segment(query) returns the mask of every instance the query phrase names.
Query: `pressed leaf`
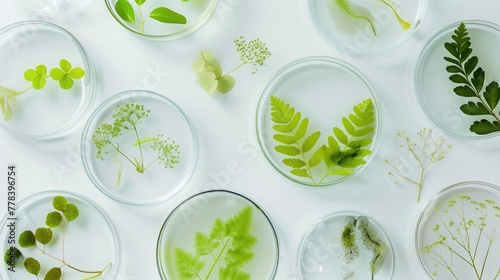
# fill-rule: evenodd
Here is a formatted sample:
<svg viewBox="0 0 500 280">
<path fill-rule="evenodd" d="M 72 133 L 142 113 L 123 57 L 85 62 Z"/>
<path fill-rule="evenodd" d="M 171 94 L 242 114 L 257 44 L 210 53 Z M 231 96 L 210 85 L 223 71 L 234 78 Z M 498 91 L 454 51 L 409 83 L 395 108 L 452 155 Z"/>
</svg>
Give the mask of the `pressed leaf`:
<svg viewBox="0 0 500 280">
<path fill-rule="evenodd" d="M 161 22 L 165 23 L 180 24 L 186 24 L 187 21 L 185 16 L 165 7 L 159 7 L 155 9 L 149 14 L 149 17 Z"/>
<path fill-rule="evenodd" d="M 45 222 L 48 227 L 53 228 L 59 226 L 62 221 L 62 216 L 59 212 L 55 211 L 48 213 L 46 217 L 46 221 Z"/>
<path fill-rule="evenodd" d="M 305 135 L 306 134 L 309 122 L 309 120 L 308 118 L 304 118 L 300 123 L 300 124 L 295 133 L 295 137 L 297 141 L 298 140 L 302 139 Z"/>
<path fill-rule="evenodd" d="M 472 73 L 477 66 L 478 62 L 478 57 L 474 56 L 473 55 L 464 65 L 465 75 L 468 76 Z"/>
<path fill-rule="evenodd" d="M 473 79 L 472 77 L 471 81 L 475 88 L 476 92 L 480 92 L 482 90 L 484 82 L 485 74 L 485 73 L 481 67 L 480 67 L 476 69 L 473 74 Z"/>
<path fill-rule="evenodd" d="M 311 157 L 308 162 L 309 167 L 313 167 L 317 165 L 323 160 L 323 156 L 324 152 L 323 153 L 322 146 L 315 151 Z"/>
<path fill-rule="evenodd" d="M 54 208 L 55 209 L 59 211 L 63 211 L 65 210 L 68 203 L 67 199 L 65 197 L 61 196 L 55 196 L 53 199 L 52 204 Z"/>
<path fill-rule="evenodd" d="M 30 81 L 30 82 L 34 80 L 37 77 L 39 77 L 38 73 L 33 69 L 29 69 L 25 71 L 24 76 L 24 77 L 26 81 Z"/>
<path fill-rule="evenodd" d="M 41 267 L 40 263 L 35 259 L 31 257 L 28 257 L 24 262 L 24 266 L 25 268 L 30 274 L 37 275 L 39 274 Z"/>
<path fill-rule="evenodd" d="M 136 4 L 140 6 L 146 2 L 146 0 L 135 0 Z"/>
<path fill-rule="evenodd" d="M 79 215 L 79 210 L 77 206 L 73 204 L 69 203 L 68 203 L 66 208 L 63 212 L 64 215 L 68 221 L 69 222 L 70 222 L 76 219 Z"/>
<path fill-rule="evenodd" d="M 59 80 L 59 84 L 62 89 L 66 89 L 67 90 L 69 89 L 73 86 L 74 82 L 72 78 L 67 74 L 66 74 Z"/>
<path fill-rule="evenodd" d="M 446 67 L 447 72 L 452 73 L 462 73 L 462 69 L 460 67 L 453 65 L 451 66 Z"/>
<path fill-rule="evenodd" d="M 305 153 L 309 151 L 314 147 L 318 140 L 321 134 L 319 131 L 317 131 L 313 133 L 308 137 L 307 137 L 302 146 L 302 153 Z"/>
<path fill-rule="evenodd" d="M 37 228 L 35 232 L 35 236 L 36 240 L 37 241 L 42 244 L 45 245 L 47 244 L 52 240 L 53 234 L 52 230 L 49 228 Z"/>
<path fill-rule="evenodd" d="M 134 10 L 131 4 L 126 0 L 118 0 L 115 5 L 115 9 L 117 13 L 123 20 L 128 22 L 135 23 L 135 15 Z"/>
<path fill-rule="evenodd" d="M 295 137 L 289 135 L 281 134 L 275 134 L 274 136 L 273 134 L 273 139 L 281 143 L 289 145 L 292 144 L 296 143 Z"/>
<path fill-rule="evenodd" d="M 225 267 L 221 267 L 219 270 L 219 280 L 250 280 L 251 278 L 250 274 L 240 270 L 236 267 L 229 265 Z"/>
<path fill-rule="evenodd" d="M 444 57 L 445 60 L 456 65 L 461 66 L 461 64 L 458 60 L 448 57 Z"/>
<path fill-rule="evenodd" d="M 484 119 L 480 121 L 476 121 L 471 125 L 470 130 L 475 133 L 481 135 L 483 135 L 491 133 L 500 131 L 500 123 L 496 121 L 492 122 Z"/>
<path fill-rule="evenodd" d="M 206 69 L 208 63 L 215 61 L 215 57 L 211 51 L 209 50 L 203 50 L 199 52 L 198 52 L 192 65 L 192 70 L 197 74 L 201 73 L 202 72 Z"/>
<path fill-rule="evenodd" d="M 293 169 L 289 172 L 292 172 L 290 173 L 296 176 L 303 177 L 311 177 L 311 176 L 307 170 L 308 169 Z"/>
<path fill-rule="evenodd" d="M 44 280 L 60 280 L 62 275 L 62 272 L 60 268 L 58 267 L 53 267 L 55 268 L 51 268 L 47 273 L 44 278 Z"/>
<path fill-rule="evenodd" d="M 367 162 L 363 160 L 358 158 L 345 158 L 347 159 L 343 159 L 338 162 L 338 165 L 345 168 L 355 168 L 359 166 L 363 165 Z"/>
<path fill-rule="evenodd" d="M 294 158 L 286 158 L 282 160 L 283 163 L 288 166 L 294 168 L 301 168 L 305 166 L 306 166 L 306 164 L 303 160 Z"/>
<path fill-rule="evenodd" d="M 463 104 L 460 108 L 460 109 L 464 114 L 471 115 L 489 115 L 490 113 L 486 107 L 480 102 L 475 103 L 473 102 L 468 102 L 467 104 Z"/>
<path fill-rule="evenodd" d="M 333 168 L 335 169 L 331 170 L 330 175 L 337 175 L 344 176 L 348 176 L 353 174 L 353 170 L 352 169 L 344 168 Z"/>
<path fill-rule="evenodd" d="M 495 109 L 500 99 L 500 90 L 499 86 L 497 82 L 493 81 L 487 86 L 486 86 L 485 90 L 484 97 L 491 110 Z"/>
<path fill-rule="evenodd" d="M 19 246 L 23 248 L 27 248 L 35 245 L 36 244 L 36 240 L 35 235 L 32 231 L 28 230 L 25 230 L 18 236 Z"/>
<path fill-rule="evenodd" d="M 463 76 L 459 74 L 454 74 L 449 77 L 449 78 L 451 81 L 455 83 L 466 84 L 468 83 L 468 80 Z"/>
<path fill-rule="evenodd" d="M 293 146 L 283 145 L 277 145 L 279 146 L 275 146 L 275 150 L 280 153 L 283 154 L 291 156 L 295 156 L 300 154 L 301 153 L 300 149 L 297 148 Z"/>
<path fill-rule="evenodd" d="M 198 81 L 200 85 L 208 94 L 214 94 L 217 88 L 218 82 L 217 78 L 215 74 L 211 72 L 203 72 L 199 74 L 198 75 Z"/>
<path fill-rule="evenodd" d="M 76 67 L 76 68 L 71 69 L 68 73 L 69 76 L 75 79 L 79 79 L 83 77 L 85 75 L 85 71 L 80 67 Z"/>
<path fill-rule="evenodd" d="M 446 49 L 447 49 L 449 53 L 455 57 L 459 57 L 459 55 L 458 51 L 454 45 L 448 42 L 447 41 L 444 45 Z"/>
<path fill-rule="evenodd" d="M 225 228 L 225 224 L 223 220 L 219 218 L 217 218 L 214 222 L 211 229 L 210 233 L 210 237 L 217 240 L 221 240 L 226 237 L 227 237 L 227 234 Z"/>
<path fill-rule="evenodd" d="M 278 132 L 285 133 L 291 133 L 292 131 L 288 125 L 274 125 L 273 127 L 273 131 L 274 130 Z"/>
<path fill-rule="evenodd" d="M 207 255 L 213 252 L 213 250 L 217 248 L 220 244 L 220 242 L 216 242 L 213 238 L 200 232 L 196 232 L 195 235 L 195 240 L 196 254 L 200 256 Z"/>
<path fill-rule="evenodd" d="M 476 94 L 472 88 L 468 85 L 463 85 L 465 86 L 459 86 L 454 88 L 454 92 L 459 96 L 466 97 L 476 97 Z"/>
<path fill-rule="evenodd" d="M 9 247 L 6 251 L 4 255 L 4 262 L 7 266 L 11 267 L 15 267 L 19 265 L 24 259 L 24 257 L 21 251 L 15 247 Z M 11 259 L 13 256 L 14 260 Z"/>
<path fill-rule="evenodd" d="M 235 80 L 232 76 L 228 75 L 223 75 L 225 76 L 221 76 L 218 80 L 218 84 L 216 90 L 221 93 L 226 93 L 233 89 L 233 88 L 235 84 Z"/>
<path fill-rule="evenodd" d="M 350 121 L 345 117 L 343 119 L 342 117 L 342 122 L 344 127 L 346 130 L 350 135 L 354 135 L 356 131 L 354 127 Z"/>
<path fill-rule="evenodd" d="M 365 147 L 371 144 L 374 141 L 370 138 L 364 138 L 362 139 L 350 141 L 347 145 L 347 147 L 354 148 L 352 149 L 357 149 L 361 147 Z"/>
<path fill-rule="evenodd" d="M 58 68 L 54 68 L 50 70 L 50 75 L 54 80 L 58 81 L 60 80 L 67 75 L 62 69 Z"/>
<path fill-rule="evenodd" d="M 349 141 L 347 136 L 340 128 L 336 127 L 334 127 L 333 130 L 335 136 L 339 142 L 345 145 L 347 145 Z"/>
<path fill-rule="evenodd" d="M 61 69 L 66 73 L 69 73 L 72 67 L 70 62 L 65 59 L 61 59 L 59 64 Z"/>
<path fill-rule="evenodd" d="M 177 247 L 174 251 L 174 255 L 176 268 L 179 279 L 184 280 L 190 280 L 198 278 L 200 273 L 205 266 L 205 262 L 198 256 L 190 253 Z"/>
</svg>

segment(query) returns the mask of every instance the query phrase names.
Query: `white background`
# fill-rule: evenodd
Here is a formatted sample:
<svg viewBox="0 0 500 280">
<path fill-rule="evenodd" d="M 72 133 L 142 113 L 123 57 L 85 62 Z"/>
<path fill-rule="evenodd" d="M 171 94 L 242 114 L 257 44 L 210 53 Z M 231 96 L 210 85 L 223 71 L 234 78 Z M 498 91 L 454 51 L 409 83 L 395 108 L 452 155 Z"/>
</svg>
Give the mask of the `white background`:
<svg viewBox="0 0 500 280">
<path fill-rule="evenodd" d="M 218 9 L 205 27 L 188 37 L 172 42 L 155 42 L 138 37 L 123 29 L 110 15 L 102 0 L 92 0 L 82 9 L 60 10 L 50 14 L 36 13 L 17 4 L 20 0 L 2 0 L 0 5 L 0 27 L 25 19 L 44 19 L 62 26 L 79 39 L 94 63 L 98 76 L 95 100 L 92 109 L 109 96 L 134 88 L 145 88 L 166 95 L 182 108 L 194 125 L 199 142 L 199 158 L 193 176 L 184 189 L 165 202 L 149 207 L 130 206 L 118 203 L 100 193 L 87 178 L 79 157 L 79 143 L 83 120 L 66 138 L 45 142 L 21 139 L 0 130 L 0 185 L 6 186 L 6 164 L 16 163 L 19 171 L 19 199 L 40 191 L 49 189 L 74 191 L 90 197 L 106 211 L 117 228 L 121 253 L 118 279 L 159 279 L 155 258 L 156 242 L 161 225 L 171 210 L 184 199 L 214 185 L 244 194 L 261 206 L 270 217 L 279 235 L 281 256 L 276 279 L 297 280 L 296 254 L 301 237 L 311 224 L 321 217 L 336 211 L 351 210 L 368 214 L 382 226 L 392 241 L 397 256 L 393 279 L 426 279 L 425 274 L 418 263 L 413 250 L 415 221 L 426 202 L 438 191 L 456 182 L 478 180 L 500 185 L 498 174 L 498 150 L 491 141 L 482 143 L 445 136 L 446 142 L 453 146 L 445 160 L 431 167 L 427 175 L 420 203 L 415 203 L 416 193 L 414 186 L 407 184 L 393 186 L 386 176 L 389 167 L 383 160 L 408 155 L 399 145 L 402 141 L 395 134 L 404 129 L 412 136 L 423 126 L 432 128 L 432 124 L 419 111 L 413 100 L 410 84 L 413 63 L 426 41 L 436 32 L 449 24 L 462 20 L 477 19 L 500 23 L 498 15 L 500 4 L 497 0 L 429 0 L 427 11 L 417 32 L 402 46 L 388 53 L 368 56 L 347 55 L 327 43 L 313 27 L 308 16 L 306 1 L 270 0 L 220 0 Z M 327 55 L 342 59 L 352 64 L 364 73 L 375 87 L 383 110 L 381 144 L 373 160 L 360 176 L 328 188 L 316 189 L 294 184 L 274 170 L 264 157 L 256 141 L 255 112 L 260 93 L 273 74 L 288 62 L 308 55 Z M 235 89 L 227 95 L 209 96 L 194 82 L 196 78 L 191 69 L 191 63 L 199 49 L 212 49 L 225 69 L 239 62 L 232 40 L 242 35 L 249 39 L 260 37 L 273 52 L 267 66 L 254 75 L 244 67 L 234 73 L 237 80 Z M 228 176 L 226 181 L 220 181 L 228 165 L 238 165 L 238 174 Z M 154 84 L 144 84 L 155 70 L 162 72 Z M 6 210 L 5 190 L 1 194 L 0 211 Z"/>
</svg>

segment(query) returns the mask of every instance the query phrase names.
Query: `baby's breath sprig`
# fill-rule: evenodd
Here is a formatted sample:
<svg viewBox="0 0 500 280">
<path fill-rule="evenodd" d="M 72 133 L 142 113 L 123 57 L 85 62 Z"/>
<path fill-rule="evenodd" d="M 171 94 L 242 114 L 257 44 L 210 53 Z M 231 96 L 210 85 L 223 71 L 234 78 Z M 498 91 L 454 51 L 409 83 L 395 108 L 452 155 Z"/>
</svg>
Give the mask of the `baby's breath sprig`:
<svg viewBox="0 0 500 280">
<path fill-rule="evenodd" d="M 396 135 L 404 139 L 405 143 L 400 145 L 400 147 L 405 148 L 409 151 L 411 156 L 417 161 L 420 169 L 420 174 L 418 179 L 413 179 L 406 175 L 403 169 L 401 156 L 399 156 L 395 159 L 391 160 L 386 160 L 384 161 L 393 168 L 394 172 L 390 171 L 388 173 L 393 179 L 395 185 L 402 181 L 407 181 L 418 186 L 417 195 L 417 201 L 419 203 L 421 191 L 423 185 L 424 175 L 427 168 L 434 163 L 443 160 L 448 150 L 453 147 L 450 145 L 444 145 L 444 138 L 440 137 L 433 139 L 433 129 L 422 128 L 417 134 L 419 136 L 414 140 L 407 136 L 405 131 L 398 132 Z"/>
<path fill-rule="evenodd" d="M 266 60 L 271 54 L 267 47 L 265 43 L 258 38 L 251 40 L 247 42 L 242 35 L 240 37 L 234 40 L 236 46 L 236 50 L 239 52 L 242 63 L 238 66 L 229 72 L 228 74 L 234 71 L 240 67 L 246 64 L 251 64 L 255 67 L 252 68 L 252 74 L 255 74 L 258 70 L 258 66 L 266 66 L 265 63 Z"/>
</svg>

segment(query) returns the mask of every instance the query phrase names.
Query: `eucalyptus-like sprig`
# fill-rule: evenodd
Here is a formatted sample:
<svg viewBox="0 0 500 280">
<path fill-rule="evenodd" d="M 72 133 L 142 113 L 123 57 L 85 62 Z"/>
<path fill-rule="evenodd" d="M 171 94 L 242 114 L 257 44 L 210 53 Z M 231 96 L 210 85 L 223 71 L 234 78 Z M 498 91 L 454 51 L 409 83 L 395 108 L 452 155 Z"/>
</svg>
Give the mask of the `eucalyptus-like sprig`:
<svg viewBox="0 0 500 280">
<path fill-rule="evenodd" d="M 391 166 L 393 170 L 388 172 L 388 175 L 394 180 L 394 184 L 397 184 L 402 181 L 407 181 L 417 186 L 417 202 L 419 202 L 424 180 L 424 176 L 427 169 L 431 164 L 441 161 L 445 158 L 446 154 L 452 147 L 451 145 L 444 145 L 444 138 L 440 137 L 436 139 L 432 129 L 422 128 L 417 134 L 418 137 L 414 140 L 407 136 L 405 131 L 398 132 L 396 135 L 404 139 L 404 143 L 399 147 L 407 149 L 411 156 L 418 164 L 420 170 L 418 178 L 413 178 L 405 172 L 401 156 L 399 156 L 395 159 L 391 160 L 385 160 L 385 162 Z"/>
<path fill-rule="evenodd" d="M 139 33 L 143 33 L 144 31 L 146 19 L 143 14 L 142 5 L 145 4 L 146 0 L 134 0 L 135 4 L 135 8 L 128 0 L 118 0 L 114 7 L 118 15 L 121 19 L 134 25 L 134 27 Z M 186 24 L 187 20 L 185 16 L 166 7 L 161 6 L 154 9 L 149 13 L 149 18 L 153 19 L 160 22 L 170 24 Z M 188 0 L 184 0 L 181 2 L 185 2 Z"/>
<path fill-rule="evenodd" d="M 193 243 L 195 248 L 194 254 L 182 248 L 175 248 L 174 255 L 176 275 L 176 279 L 185 280 L 201 279 L 240 280 L 250 280 L 250 274 L 241 269 L 254 258 L 253 248 L 258 240 L 251 234 L 252 230 L 253 214 L 251 206 L 247 206 L 225 221 L 220 218 L 215 219 L 209 233 L 196 232 Z"/>
<path fill-rule="evenodd" d="M 58 82 L 60 88 L 64 90 L 68 90 L 72 88 L 74 84 L 74 79 L 80 79 L 85 75 L 85 71 L 80 67 L 72 67 L 71 63 L 65 59 L 61 59 L 59 63 L 59 67 L 52 68 L 49 73 L 46 66 L 42 64 L 36 66 L 35 68 L 26 70 L 24 74 L 24 79 L 32 84 L 25 89 L 20 91 L 13 90 L 2 86 L 0 86 L 0 108 L 4 117 L 4 121 L 8 121 L 13 117 L 14 109 L 17 104 L 16 97 L 32 89 L 39 90 L 43 89 L 46 86 L 48 77 L 53 79 L 53 80 Z"/>
<path fill-rule="evenodd" d="M 472 279 L 483 280 L 489 279 L 494 280 L 500 278 L 500 264 L 498 260 L 498 251 L 494 250 L 493 244 L 497 241 L 497 230 L 500 224 L 500 208 L 493 200 L 487 199 L 478 200 L 466 195 L 460 195 L 450 200 L 446 204 L 437 206 L 433 212 L 433 217 L 438 221 L 432 229 L 434 241 L 424 247 L 420 254 L 427 254 L 435 263 L 436 271 L 432 272 L 433 278 L 444 273 L 448 279 L 459 279 L 468 280 Z M 470 269 L 464 274 L 464 267 Z M 496 257 L 492 256 L 492 252 Z"/>
<path fill-rule="evenodd" d="M 180 157 L 179 145 L 173 140 L 161 134 L 154 136 L 141 137 L 139 127 L 143 120 L 148 117 L 151 111 L 147 109 L 142 105 L 132 103 L 128 103 L 116 107 L 112 116 L 114 123 L 102 123 L 96 130 L 92 136 L 92 141 L 96 147 L 96 157 L 101 160 L 104 160 L 104 155 L 109 154 L 118 155 L 134 166 L 135 170 L 140 173 L 144 173 L 149 167 L 156 163 L 162 164 L 165 168 L 169 169 L 174 168 L 179 161 Z M 123 146 L 127 145 L 120 142 L 120 136 L 131 134 L 135 138 L 135 142 L 127 144 L 137 147 L 138 156 L 134 156 L 128 155 Z M 148 161 L 146 160 L 143 149 L 149 145 L 149 149 L 156 152 L 156 156 Z M 117 183 L 116 187 L 118 187 L 121 181 L 123 166 L 122 160 L 115 160 L 120 164 L 120 168 L 117 174 Z"/>
<path fill-rule="evenodd" d="M 16 247 L 11 247 L 6 251 L 4 259 L 5 263 L 10 267 L 18 267 L 22 265 L 27 272 L 39 279 L 44 264 L 40 260 L 42 256 L 60 262 L 60 266 L 50 268 L 43 278 L 46 280 L 56 280 L 63 279 L 63 268 L 65 267 L 84 274 L 93 275 L 84 279 L 91 279 L 99 277 L 112 263 L 107 264 L 102 270 L 87 270 L 81 269 L 67 262 L 65 258 L 66 243 L 65 242 L 66 232 L 69 224 L 78 218 L 80 214 L 78 207 L 74 204 L 69 202 L 64 196 L 55 196 L 52 202 L 53 210 L 46 215 L 45 223 L 46 227 L 39 227 L 34 231 L 30 230 L 26 230 L 21 233 L 18 238 L 18 243 L 21 248 L 34 248 L 39 252 L 28 257 L 26 256 Z M 56 242 L 62 242 L 62 249 L 61 258 L 49 252 L 49 248 Z M 62 235 L 55 237 L 55 232 L 58 228 Z M 14 262 L 10 256 L 16 256 Z"/>
<path fill-rule="evenodd" d="M 452 42 L 447 42 L 443 45 L 452 57 L 444 57 L 445 60 L 451 64 L 446 67 L 446 71 L 451 74 L 449 78 L 451 82 L 461 85 L 454 88 L 455 95 L 476 100 L 476 102 L 470 101 L 459 108 L 464 114 L 472 116 L 488 116 L 488 118 L 474 121 L 470 127 L 470 131 L 480 135 L 487 134 L 500 131 L 500 112 L 496 111 L 500 98 L 500 88 L 498 82 L 492 81 L 485 87 L 486 78 L 485 71 L 480 67 L 478 67 L 479 61 L 478 56 L 471 56 L 473 51 L 470 37 L 465 24 L 461 23 L 454 31 L 454 35 L 452 35 Z"/>
<path fill-rule="evenodd" d="M 220 64 L 213 54 L 210 50 L 203 50 L 198 53 L 193 63 L 192 68 L 198 77 L 198 82 L 200 85 L 207 93 L 212 94 L 216 92 L 222 93 L 226 93 L 232 90 L 235 84 L 235 78 L 229 75 L 244 65 L 253 65 L 251 74 L 255 74 L 258 71 L 259 67 L 266 66 L 265 62 L 271 54 L 265 43 L 258 38 L 248 41 L 245 40 L 243 36 L 241 36 L 233 41 L 236 46 L 236 50 L 239 54 L 241 63 L 228 72 L 223 74 Z"/>
</svg>

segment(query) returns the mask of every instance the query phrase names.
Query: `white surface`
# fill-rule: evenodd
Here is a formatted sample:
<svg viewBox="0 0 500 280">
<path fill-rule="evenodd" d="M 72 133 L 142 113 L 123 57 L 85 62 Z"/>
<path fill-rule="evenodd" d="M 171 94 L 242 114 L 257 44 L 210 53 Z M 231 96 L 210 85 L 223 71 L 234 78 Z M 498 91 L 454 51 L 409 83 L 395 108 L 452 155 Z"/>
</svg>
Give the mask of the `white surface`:
<svg viewBox="0 0 500 280">
<path fill-rule="evenodd" d="M 444 136 L 453 147 L 446 159 L 428 170 L 420 204 L 415 203 L 416 193 L 415 187 L 407 184 L 393 186 L 386 176 L 389 167 L 382 160 L 408 154 L 399 147 L 401 140 L 394 135 L 403 128 L 412 136 L 423 126 L 431 127 L 430 122 L 419 111 L 413 100 L 410 85 L 413 63 L 427 39 L 444 26 L 464 19 L 479 19 L 499 23 L 498 15 L 499 3 L 495 0 L 430 0 L 426 14 L 416 34 L 401 47 L 389 53 L 371 56 L 352 56 L 344 54 L 327 43 L 314 29 L 308 17 L 306 1 L 271 0 L 221 0 L 216 13 L 201 30 L 181 40 L 170 42 L 149 41 L 135 36 L 124 29 L 110 16 L 102 0 L 92 0 L 84 8 L 56 11 L 50 14 L 36 13 L 16 4 L 17 0 L 2 0 L 0 11 L 0 26 L 28 19 L 45 19 L 64 27 L 79 39 L 94 62 L 98 76 L 96 96 L 92 109 L 109 96 L 132 88 L 144 88 L 164 94 L 178 104 L 190 118 L 197 132 L 199 141 L 199 160 L 193 177 L 184 189 L 168 201 L 149 207 L 137 207 L 118 203 L 100 193 L 86 176 L 78 153 L 83 121 L 66 138 L 45 142 L 24 140 L 0 131 L 0 184 L 6 187 L 6 164 L 15 163 L 18 168 L 19 199 L 43 190 L 58 189 L 78 192 L 91 198 L 107 212 L 117 229 L 122 255 L 119 265 L 119 280 L 144 279 L 159 279 L 155 258 L 156 242 L 161 225 L 172 209 L 185 198 L 206 189 L 219 188 L 234 190 L 248 196 L 261 206 L 271 218 L 279 235 L 281 258 L 276 279 L 297 280 L 296 257 L 299 242 L 308 227 L 318 219 L 332 212 L 350 210 L 370 214 L 384 229 L 394 245 L 396 264 L 393 279 L 426 279 L 413 250 L 413 233 L 417 216 L 431 196 L 445 187 L 461 181 L 478 180 L 498 184 L 498 149 L 489 142 L 475 142 Z M 292 60 L 309 55 L 330 55 L 349 62 L 359 69 L 370 79 L 378 93 L 383 111 L 383 123 L 381 144 L 374 159 L 361 175 L 333 187 L 318 189 L 296 185 L 274 170 L 261 153 L 256 140 L 255 123 L 255 109 L 261 90 L 276 71 Z M 228 69 L 240 62 L 231 40 L 241 35 L 249 39 L 259 37 L 267 44 L 272 54 L 265 67 L 253 76 L 245 66 L 235 72 L 237 83 L 233 91 L 226 95 L 208 96 L 195 82 L 196 76 L 191 70 L 191 63 L 199 49 L 211 49 L 218 58 L 223 68 Z M 6 191 L 3 187 L 0 203 L 0 211 L 6 211 Z"/>
</svg>

